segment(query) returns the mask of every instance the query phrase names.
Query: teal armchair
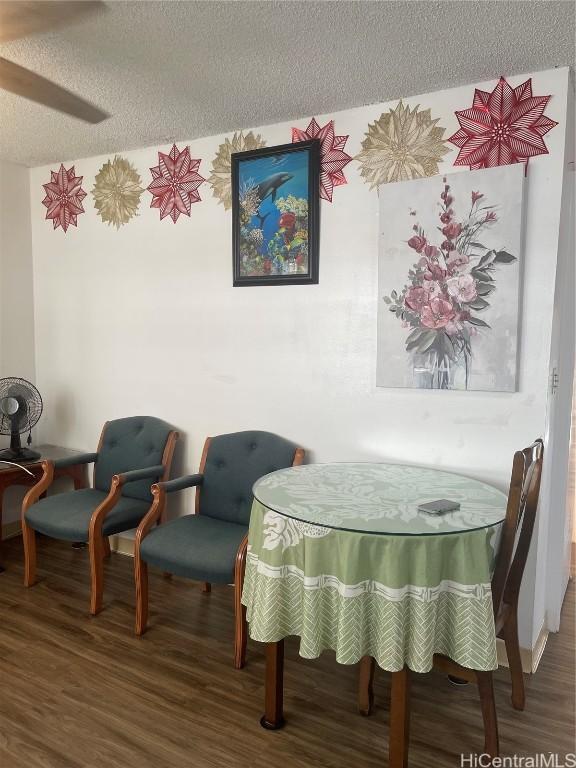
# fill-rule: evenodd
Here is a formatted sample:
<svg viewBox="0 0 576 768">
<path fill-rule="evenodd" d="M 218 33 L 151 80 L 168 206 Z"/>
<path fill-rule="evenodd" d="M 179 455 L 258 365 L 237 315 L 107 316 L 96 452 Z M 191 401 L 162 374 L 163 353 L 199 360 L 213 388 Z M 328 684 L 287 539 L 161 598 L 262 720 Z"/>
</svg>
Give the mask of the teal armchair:
<svg viewBox="0 0 576 768">
<path fill-rule="evenodd" d="M 262 476 L 279 469 L 303 463 L 304 451 L 283 438 L 267 432 L 246 431 L 206 438 L 199 473 L 170 481 L 157 483 L 152 486 L 154 501 L 148 514 L 138 528 L 135 541 L 136 635 L 142 635 L 146 629 L 148 614 L 148 564 L 164 572 L 203 582 L 205 592 L 209 592 L 211 583 L 234 584 L 235 596 L 235 643 L 234 664 L 237 669 L 244 666 L 247 636 L 245 610 L 241 603 L 246 557 L 248 527 L 253 498 L 252 485 Z M 196 488 L 195 514 L 186 515 L 162 524 L 168 494 L 190 487 Z"/>
<path fill-rule="evenodd" d="M 90 560 L 91 588 L 90 613 L 95 616 L 101 609 L 103 594 L 103 559 L 110 554 L 108 536 L 137 527 L 150 509 L 152 498 L 150 487 L 153 482 L 168 479 L 178 433 L 160 419 L 144 416 L 119 419 L 105 423 L 101 436 L 98 451 L 56 461 L 42 461 L 43 474 L 40 480 L 25 496 L 22 509 L 22 526 L 25 562 L 24 586 L 29 587 L 36 583 L 36 532 L 58 539 L 88 543 Z M 94 487 L 55 494 L 41 499 L 53 482 L 55 467 L 63 467 L 67 464 L 94 464 Z"/>
</svg>

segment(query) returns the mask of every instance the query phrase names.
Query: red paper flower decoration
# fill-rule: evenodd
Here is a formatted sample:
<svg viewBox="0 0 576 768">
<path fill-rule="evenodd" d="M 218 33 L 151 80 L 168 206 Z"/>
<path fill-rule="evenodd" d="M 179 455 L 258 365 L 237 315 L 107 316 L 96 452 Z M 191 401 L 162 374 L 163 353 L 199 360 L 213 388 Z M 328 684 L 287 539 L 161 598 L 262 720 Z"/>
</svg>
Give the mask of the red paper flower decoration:
<svg viewBox="0 0 576 768">
<path fill-rule="evenodd" d="M 461 127 L 449 140 L 461 149 L 454 165 L 469 165 L 472 170 L 522 162 L 527 163 L 530 157 L 549 153 L 542 137 L 557 123 L 542 114 L 551 96 L 533 97 L 531 78 L 513 89 L 502 76 L 492 93 L 475 89 L 472 108 L 455 113 Z"/>
<path fill-rule="evenodd" d="M 74 166 L 66 170 L 62 163 L 58 171 L 51 171 L 51 181 L 43 186 L 46 196 L 41 203 L 47 208 L 45 219 L 52 219 L 54 229 L 61 227 L 65 233 L 70 224 L 77 226 L 77 216 L 85 212 L 82 203 L 87 194 L 81 187 L 83 176 L 76 177 Z"/>
<path fill-rule="evenodd" d="M 201 201 L 198 188 L 206 180 L 197 172 L 201 162 L 199 159 L 191 159 L 189 147 L 180 152 L 174 143 L 169 155 L 158 152 L 159 165 L 150 169 L 153 179 L 147 190 L 154 196 L 149 207 L 160 208 L 160 219 L 170 216 L 175 224 L 181 213 L 190 216 L 191 204 Z"/>
<path fill-rule="evenodd" d="M 333 119 L 326 124 L 321 129 L 314 117 L 305 131 L 292 127 L 292 143 L 314 139 L 318 139 L 320 143 L 321 166 L 320 181 L 320 197 L 331 202 L 333 194 L 333 187 L 348 183 L 342 170 L 353 158 L 343 151 L 349 136 L 335 136 Z"/>
</svg>

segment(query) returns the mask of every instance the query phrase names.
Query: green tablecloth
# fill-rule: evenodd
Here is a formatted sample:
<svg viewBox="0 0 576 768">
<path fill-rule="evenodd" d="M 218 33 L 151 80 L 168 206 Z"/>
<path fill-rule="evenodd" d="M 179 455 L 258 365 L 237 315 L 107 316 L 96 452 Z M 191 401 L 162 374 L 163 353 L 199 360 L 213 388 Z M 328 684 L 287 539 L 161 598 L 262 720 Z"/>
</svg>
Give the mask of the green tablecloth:
<svg viewBox="0 0 576 768">
<path fill-rule="evenodd" d="M 243 597 L 251 639 L 263 642 L 276 642 L 290 635 L 301 637 L 300 654 L 306 658 L 316 658 L 326 649 L 335 650 L 337 662 L 355 664 L 365 655 L 373 656 L 380 667 L 389 671 L 398 671 L 406 665 L 415 672 L 430 671 L 434 653 L 444 654 L 464 666 L 480 670 L 497 668 L 496 644 L 490 582 L 499 525 L 447 534 L 395 535 L 355 532 L 313 524 L 281 514 L 254 501 L 252 510 Z M 502 505 L 505 496 L 492 488 Z"/>
</svg>

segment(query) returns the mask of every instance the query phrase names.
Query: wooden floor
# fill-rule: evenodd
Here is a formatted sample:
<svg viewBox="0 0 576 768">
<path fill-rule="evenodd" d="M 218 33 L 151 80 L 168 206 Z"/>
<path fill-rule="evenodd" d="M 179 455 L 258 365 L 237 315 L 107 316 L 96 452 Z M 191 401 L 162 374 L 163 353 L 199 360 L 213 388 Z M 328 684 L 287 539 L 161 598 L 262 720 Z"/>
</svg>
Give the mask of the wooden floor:
<svg viewBox="0 0 576 768">
<path fill-rule="evenodd" d="M 285 711 L 288 723 L 283 731 L 265 732 L 259 724 L 263 700 L 263 648 L 249 641 L 246 669 L 233 670 L 232 588 L 214 588 L 210 595 L 201 594 L 199 585 L 151 575 L 151 628 L 143 638 L 133 637 L 132 559 L 114 554 L 106 566 L 105 610 L 95 620 L 88 617 L 87 550 L 73 550 L 69 545 L 43 539 L 39 547 L 40 583 L 27 591 L 22 585 L 22 542 L 16 538 L 4 544 L 2 559 L 8 570 L 0 576 L 0 768 L 276 768 L 380 768 L 387 764 L 388 675 L 380 671 L 376 684 L 377 710 L 372 718 L 362 718 L 355 711 L 356 668 L 337 665 L 330 653 L 315 661 L 300 660 L 295 639 L 287 642 Z M 527 679 L 527 711 L 516 713 L 509 704 L 510 686 L 506 668 L 495 675 L 503 755 L 573 751 L 574 745 L 574 588 L 572 584 L 564 608 L 562 631 L 550 638 L 538 674 Z M 455 688 L 441 674 L 414 675 L 410 766 L 414 768 L 459 767 L 460 755 L 482 750 L 481 716 L 475 687 Z"/>
</svg>

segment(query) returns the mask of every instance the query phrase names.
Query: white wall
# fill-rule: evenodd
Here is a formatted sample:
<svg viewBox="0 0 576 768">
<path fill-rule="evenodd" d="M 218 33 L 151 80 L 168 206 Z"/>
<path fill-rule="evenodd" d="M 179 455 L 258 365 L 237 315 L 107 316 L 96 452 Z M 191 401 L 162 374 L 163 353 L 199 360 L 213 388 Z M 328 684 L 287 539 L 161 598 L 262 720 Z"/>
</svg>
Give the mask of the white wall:
<svg viewBox="0 0 576 768">
<path fill-rule="evenodd" d="M 570 77 L 567 98 L 567 126 L 557 271 L 550 359 L 550 370 L 557 373 L 557 387 L 550 387 L 547 430 L 548 434 L 547 448 L 549 455 L 543 479 L 543 492 L 550 500 L 547 520 L 540 519 L 541 534 L 538 538 L 538 553 L 535 579 L 534 634 L 543 623 L 552 631 L 558 631 L 562 604 L 569 578 L 571 557 L 572 519 L 567 493 L 569 472 L 570 433 L 573 397 L 573 381 L 575 365 L 575 334 L 576 330 L 574 292 L 576 285 L 575 274 L 574 167 L 575 153 L 574 78 Z M 546 530 L 542 530 L 542 522 L 548 522 Z"/>
<path fill-rule="evenodd" d="M 34 311 L 32 285 L 32 249 L 30 219 L 30 199 L 29 168 L 0 160 L 0 376 L 19 376 L 33 381 L 35 377 L 34 344 Z"/>
<path fill-rule="evenodd" d="M 404 461 L 454 469 L 507 488 L 513 451 L 544 432 L 566 120 L 567 68 L 533 74 L 534 93 L 554 95 L 545 112 L 560 124 L 545 136 L 551 154 L 532 159 L 528 169 L 519 391 L 514 394 L 376 389 L 376 346 L 378 196 L 362 181 L 356 161 L 345 169 L 349 184 L 335 189 L 333 204 L 321 204 L 320 284 L 316 286 L 232 288 L 231 217 L 212 195 L 208 183 L 201 187 L 202 202 L 192 206 L 191 218 L 159 221 L 158 211 L 149 208 L 150 194 L 144 193 L 139 217 L 118 231 L 100 222 L 90 195 L 83 201 L 87 212 L 66 235 L 44 220 L 42 184 L 49 179 L 50 166 L 31 171 L 31 199 L 34 275 L 37 382 L 47 405 L 40 429 L 43 440 L 93 450 L 104 420 L 139 413 L 155 414 L 175 424 L 184 434 L 182 465 L 191 471 L 197 466 L 205 435 L 248 428 L 262 428 L 282 434 L 306 447 L 314 461 L 361 459 Z M 458 127 L 453 111 L 471 105 L 472 85 L 404 100 L 412 106 L 430 107 L 449 137 Z M 368 124 L 393 103 L 364 107 L 318 118 L 321 123 L 335 116 L 337 134 L 351 134 L 346 150 L 357 155 Z M 192 156 L 203 160 L 199 171 L 206 177 L 223 135 L 190 142 Z M 289 142 L 291 125 L 306 126 L 310 116 L 288 123 L 257 128 L 269 145 Z M 125 153 L 148 184 L 157 149 L 167 150 L 167 145 Z M 523 599 L 521 629 L 523 644 L 530 647 L 533 618 L 533 583 Z M 74 161 L 88 192 L 106 156 Z M 447 155 L 440 172 L 454 172 L 456 148 Z M 478 85 L 491 91 L 496 80 Z M 510 78 L 515 86 L 528 76 Z"/>
<path fill-rule="evenodd" d="M 0 377 L 18 376 L 35 382 L 34 313 L 32 267 L 32 248 L 30 218 L 30 177 L 29 168 L 0 160 Z M 4 497 L 3 523 L 19 519 L 20 504 L 25 488 L 9 488 Z M 9 445 L 9 437 L 0 436 L 0 448 Z"/>
</svg>

